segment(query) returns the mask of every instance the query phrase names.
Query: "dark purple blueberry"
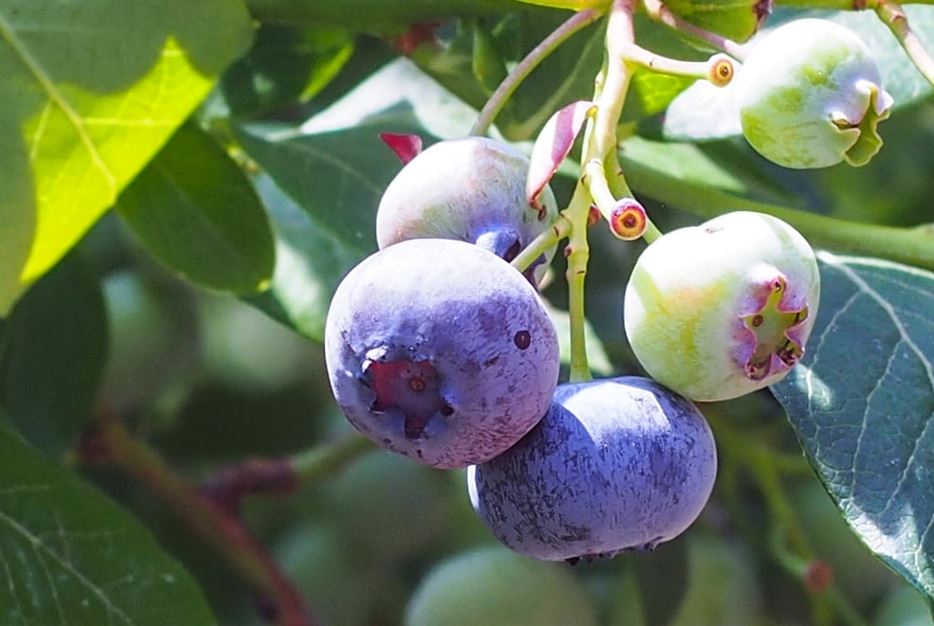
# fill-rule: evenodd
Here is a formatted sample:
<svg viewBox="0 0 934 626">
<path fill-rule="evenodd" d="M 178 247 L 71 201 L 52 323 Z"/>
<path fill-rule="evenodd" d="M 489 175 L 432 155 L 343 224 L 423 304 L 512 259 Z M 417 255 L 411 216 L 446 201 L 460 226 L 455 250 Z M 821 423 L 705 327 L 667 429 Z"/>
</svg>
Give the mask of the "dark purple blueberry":
<svg viewBox="0 0 934 626">
<path fill-rule="evenodd" d="M 476 246 L 454 240 L 417 239 L 398 243 L 367 258 L 345 277 L 334 296 L 326 323 L 325 352 L 334 397 L 352 424 L 376 443 L 434 467 L 455 468 L 486 461 L 513 445 L 537 423 L 547 410 L 557 382 L 559 357 L 555 330 L 533 287 L 502 259 Z"/>
<path fill-rule="evenodd" d="M 622 377 L 558 386 L 551 408 L 535 429 L 504 454 L 468 470 L 468 486 L 473 507 L 494 535 L 507 546 L 527 556 L 547 560 L 588 560 L 612 556 L 621 551 L 650 549 L 681 534 L 698 516 L 710 496 L 716 473 L 716 451 L 712 432 L 699 410 L 689 401 L 648 378 Z"/>
</svg>

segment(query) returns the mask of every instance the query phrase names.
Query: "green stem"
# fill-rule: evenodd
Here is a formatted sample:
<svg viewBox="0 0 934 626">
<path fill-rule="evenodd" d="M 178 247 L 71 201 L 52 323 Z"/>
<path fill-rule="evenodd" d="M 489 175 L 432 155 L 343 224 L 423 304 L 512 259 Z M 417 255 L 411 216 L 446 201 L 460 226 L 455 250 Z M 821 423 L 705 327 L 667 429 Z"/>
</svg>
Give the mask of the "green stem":
<svg viewBox="0 0 934 626">
<path fill-rule="evenodd" d="M 588 121 L 584 136 L 582 164 L 594 163 L 605 172 L 605 157 L 617 150 L 617 127 L 631 76 L 624 57 L 625 49 L 634 43 L 633 18 L 636 0 L 614 0 L 610 12 L 605 40 L 606 54 L 605 63 L 595 81 L 595 93 L 596 115 Z M 587 175 L 581 175 L 570 204 L 564 213 L 571 223 L 571 231 L 566 253 L 568 261 L 566 276 L 569 289 L 569 314 L 571 349 L 570 381 L 586 381 L 592 378 L 587 359 L 585 337 L 584 293 L 589 255 L 587 228 L 593 193 L 587 183 Z"/>
<path fill-rule="evenodd" d="M 624 164 L 637 191 L 661 202 L 705 218 L 710 218 L 726 213 L 739 210 L 757 211 L 775 216 L 791 224 L 815 246 L 838 252 L 886 259 L 934 271 L 934 233 L 924 229 L 895 227 L 853 222 L 819 215 L 776 204 L 754 201 L 666 174 L 637 162 L 626 161 L 624 156 Z"/>
<path fill-rule="evenodd" d="M 900 3 L 890 0 L 881 0 L 876 8 L 876 13 L 880 19 L 891 31 L 901 44 L 908 56 L 928 82 L 934 85 L 934 60 L 910 25 L 906 14 Z"/>
<path fill-rule="evenodd" d="M 571 222 L 562 213 L 550 228 L 539 235 L 532 241 L 511 261 L 511 265 L 520 271 L 524 271 L 542 255 L 560 241 L 568 236 L 571 231 Z"/>
<path fill-rule="evenodd" d="M 306 488 L 326 480 L 342 469 L 362 456 L 378 448 L 367 438 L 355 433 L 351 433 L 339 439 L 310 448 L 294 455 L 289 459 L 300 486 Z"/>
<path fill-rule="evenodd" d="M 523 58 L 495 90 L 480 112 L 471 130 L 470 135 L 485 135 L 497 116 L 519 86 L 537 66 L 571 36 L 602 17 L 603 11 L 598 9 L 589 9 L 575 14 L 559 26 Z"/>
<path fill-rule="evenodd" d="M 706 411 L 707 416 L 717 437 L 724 460 L 728 465 L 745 469 L 745 475 L 751 476 L 765 499 L 771 523 L 767 540 L 768 553 L 786 572 L 805 586 L 812 608 L 812 621 L 816 624 L 829 624 L 833 622 L 830 607 L 846 623 L 852 626 L 866 626 L 858 613 L 833 583 L 822 593 L 816 593 L 806 587 L 805 581 L 810 566 L 815 560 L 793 506 L 789 500 L 782 481 L 783 477 L 793 473 L 813 475 L 813 471 L 803 457 L 776 452 L 772 446 L 746 434 L 733 425 L 729 416 L 721 418 L 713 411 Z"/>
<path fill-rule="evenodd" d="M 569 291 L 569 308 L 570 342 L 571 352 L 569 378 L 571 382 L 587 381 L 592 379 L 586 349 L 584 288 L 589 256 L 589 245 L 587 239 L 587 221 L 589 217 L 590 195 L 582 181 L 579 181 L 571 201 L 565 212 L 572 225 L 569 242 L 566 249 L 567 263 L 566 277 Z"/>
<path fill-rule="evenodd" d="M 719 50 L 741 61 L 745 60 L 748 53 L 746 47 L 734 41 L 699 27 L 682 19 L 670 11 L 661 0 L 643 0 L 643 3 L 650 18 L 678 31 L 698 39 Z"/>
<path fill-rule="evenodd" d="M 191 531 L 216 548 L 244 581 L 257 591 L 273 600 L 277 609 L 276 625 L 284 626 L 312 626 L 318 623 L 311 616 L 300 594 L 282 572 L 265 548 L 249 532 L 238 519 L 200 494 L 168 466 L 154 450 L 130 434 L 118 417 L 108 412 L 102 412 L 97 419 L 98 432 L 109 460 L 172 509 L 178 517 L 184 520 Z"/>
</svg>

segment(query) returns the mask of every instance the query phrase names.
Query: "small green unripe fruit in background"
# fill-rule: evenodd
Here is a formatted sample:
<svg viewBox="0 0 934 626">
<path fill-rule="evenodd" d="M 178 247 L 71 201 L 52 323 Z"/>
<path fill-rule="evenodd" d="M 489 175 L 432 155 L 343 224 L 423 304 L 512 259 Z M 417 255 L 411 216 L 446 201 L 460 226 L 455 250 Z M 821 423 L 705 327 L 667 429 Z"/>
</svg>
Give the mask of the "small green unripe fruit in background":
<svg viewBox="0 0 934 626">
<path fill-rule="evenodd" d="M 597 622 L 591 600 L 572 573 L 566 568 L 556 564 L 533 561 L 501 547 L 489 547 L 462 553 L 436 566 L 413 594 L 406 611 L 404 625 L 409 626 L 595 626 Z"/>
<path fill-rule="evenodd" d="M 844 27 L 826 20 L 803 19 L 788 23 L 767 34 L 753 49 L 737 77 L 743 134 L 755 150 L 771 161 L 788 168 L 818 168 L 831 166 L 844 161 L 856 166 L 865 164 L 881 149 L 882 141 L 876 130 L 878 122 L 888 117 L 893 99 L 881 86 L 881 76 L 868 48 L 856 34 Z"/>
<path fill-rule="evenodd" d="M 781 380 L 802 355 L 816 317 L 819 297 L 819 273 L 815 255 L 806 240 L 787 223 L 766 214 L 734 211 L 700 225 L 671 231 L 650 245 L 637 260 L 625 292 L 624 319 L 626 333 L 636 358 L 653 378 L 678 393 L 696 401 L 715 401 L 738 397 Z"/>
</svg>

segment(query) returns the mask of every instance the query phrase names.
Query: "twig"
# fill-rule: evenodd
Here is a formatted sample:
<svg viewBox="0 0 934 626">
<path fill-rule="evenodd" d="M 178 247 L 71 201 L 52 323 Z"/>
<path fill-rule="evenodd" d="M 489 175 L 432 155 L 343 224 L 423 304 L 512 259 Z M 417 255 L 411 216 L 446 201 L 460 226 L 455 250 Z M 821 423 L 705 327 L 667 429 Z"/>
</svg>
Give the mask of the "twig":
<svg viewBox="0 0 934 626">
<path fill-rule="evenodd" d="M 669 10 L 661 0 L 642 0 L 649 17 L 673 29 L 692 36 L 729 55 L 741 61 L 745 60 L 748 53 L 746 47 L 732 40 L 701 28 L 682 19 Z"/>
<path fill-rule="evenodd" d="M 238 515 L 243 498 L 250 495 L 282 495 L 292 493 L 301 487 L 307 487 L 317 483 L 336 472 L 362 455 L 375 449 L 375 445 L 368 439 L 354 432 L 337 440 L 318 445 L 287 458 L 253 458 L 223 467 L 202 481 L 200 489 L 201 494 L 233 515 Z"/>
<path fill-rule="evenodd" d="M 518 87 L 537 66 L 572 35 L 594 22 L 602 16 L 604 11 L 599 9 L 589 9 L 576 13 L 559 26 L 523 58 L 495 90 L 480 112 L 471 130 L 470 135 L 485 135 L 497 116 Z"/>
<path fill-rule="evenodd" d="M 105 453 L 103 459 L 129 475 L 170 507 L 187 525 L 190 530 L 215 547 L 244 581 L 257 591 L 260 598 L 268 599 L 272 604 L 275 623 L 280 626 L 316 626 L 320 623 L 315 619 L 298 591 L 286 577 L 264 546 L 250 533 L 236 516 L 200 494 L 168 466 L 153 449 L 131 435 L 118 417 L 109 411 L 101 411 L 96 422 L 96 430 L 93 438 Z"/>
<path fill-rule="evenodd" d="M 916 33 L 912 30 L 905 12 L 900 3 L 890 0 L 881 0 L 875 10 L 880 19 L 892 32 L 899 41 L 911 60 L 928 82 L 934 85 L 934 60 Z"/>
</svg>

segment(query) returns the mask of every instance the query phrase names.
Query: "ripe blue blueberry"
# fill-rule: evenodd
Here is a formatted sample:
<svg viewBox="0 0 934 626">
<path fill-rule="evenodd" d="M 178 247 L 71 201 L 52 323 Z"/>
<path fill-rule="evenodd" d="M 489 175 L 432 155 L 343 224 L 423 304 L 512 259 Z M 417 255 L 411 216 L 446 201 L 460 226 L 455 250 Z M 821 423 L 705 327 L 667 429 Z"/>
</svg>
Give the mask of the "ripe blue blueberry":
<svg viewBox="0 0 934 626">
<path fill-rule="evenodd" d="M 588 560 L 611 556 L 626 549 L 650 549 L 681 534 L 698 516 L 710 496 L 716 472 L 715 442 L 706 420 L 692 403 L 648 378 L 622 377 L 558 386 L 553 405 L 537 427 L 511 449 L 492 460 L 468 469 L 468 487 L 473 507 L 493 534 L 507 546 L 527 556 L 547 560 Z"/>
<path fill-rule="evenodd" d="M 381 249 L 402 241 L 417 238 L 434 238 L 455 239 L 477 244 L 508 260 L 512 258 L 533 239 L 548 228 L 557 217 L 557 204 L 550 188 L 546 187 L 541 195 L 542 211 L 533 209 L 526 198 L 525 185 L 529 167 L 529 159 L 507 143 L 487 138 L 470 137 L 436 143 L 411 160 L 390 183 L 381 199 L 377 215 L 377 239 Z M 533 269 L 536 280 L 540 279 L 554 253 L 553 247 Z"/>
<path fill-rule="evenodd" d="M 335 398 L 350 422 L 376 443 L 434 467 L 453 468 L 483 462 L 506 450 L 528 432 L 547 410 L 557 381 L 559 364 L 557 334 L 533 286 L 505 262 L 484 249 L 459 241 L 439 239 L 416 239 L 398 243 L 372 255 L 352 270 L 338 286 L 329 310 L 325 332 L 325 351 L 328 371 Z"/>
</svg>

